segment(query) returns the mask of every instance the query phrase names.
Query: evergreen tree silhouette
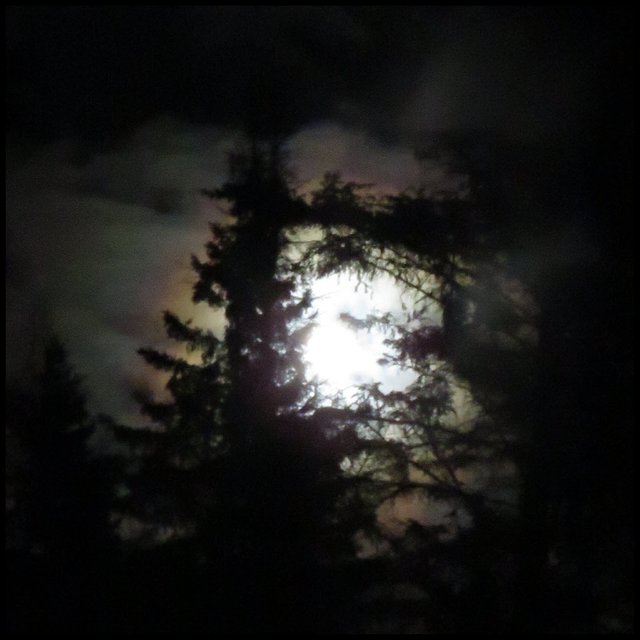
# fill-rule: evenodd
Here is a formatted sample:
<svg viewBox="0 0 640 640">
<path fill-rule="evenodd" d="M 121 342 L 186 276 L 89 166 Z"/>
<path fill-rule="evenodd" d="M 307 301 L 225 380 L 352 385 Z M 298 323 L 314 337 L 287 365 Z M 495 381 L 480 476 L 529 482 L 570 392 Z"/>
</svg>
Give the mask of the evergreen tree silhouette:
<svg viewBox="0 0 640 640">
<path fill-rule="evenodd" d="M 109 569 L 116 547 L 110 516 L 115 469 L 112 461 L 105 457 L 96 457 L 89 448 L 88 441 L 97 426 L 88 413 L 80 379 L 69 363 L 66 350 L 55 335 L 45 345 L 42 366 L 31 389 L 8 389 L 7 400 L 7 429 L 11 445 L 11 463 L 7 482 L 12 504 L 7 514 L 7 548 L 9 561 L 11 598 L 9 624 L 19 630 L 54 628 L 85 629 L 108 617 L 109 606 L 101 589 L 110 579 Z"/>
<path fill-rule="evenodd" d="M 315 277 L 348 269 L 362 278 L 386 273 L 417 300 L 414 310 L 402 321 L 389 315 L 359 319 L 345 315 L 344 320 L 356 330 L 379 329 L 390 335 L 388 364 L 414 371 L 417 380 L 403 391 L 383 392 L 377 384 L 361 385 L 359 395 L 348 411 L 364 446 L 352 461 L 362 487 L 367 488 L 369 506 L 410 495 L 449 506 L 448 527 L 414 524 L 406 540 L 392 541 L 397 561 L 389 560 L 386 574 L 392 585 L 410 581 L 425 589 L 430 606 L 405 603 L 430 631 L 498 630 L 512 623 L 514 578 L 512 567 L 516 543 L 517 494 L 514 476 L 500 477 L 499 468 L 515 463 L 524 432 L 514 423 L 510 404 L 527 396 L 534 345 L 518 335 L 534 321 L 528 309 L 509 292 L 502 264 L 485 239 L 491 224 L 482 203 L 471 197 L 434 197 L 421 192 L 371 200 L 357 193 L 361 185 L 345 183 L 330 173 L 314 199 L 310 217 L 317 222 L 323 218 L 332 224 L 321 240 L 310 246 L 305 260 Z M 477 405 L 475 414 L 463 422 L 453 419 L 455 384 L 469 386 Z M 388 619 L 404 615 L 386 594 L 373 605 L 372 616 L 388 610 Z M 481 468 L 494 479 L 483 483 L 472 480 Z M 441 326 L 430 320 L 434 307 L 442 314 Z M 367 534 L 384 537 L 374 526 Z M 477 601 L 481 595 L 485 603 L 478 612 Z M 336 230 L 339 221 L 348 228 Z"/>
<path fill-rule="evenodd" d="M 294 294 L 294 280 L 279 267 L 287 241 L 285 232 L 305 211 L 304 202 L 291 192 L 284 178 L 279 145 L 254 142 L 247 155 L 232 158 L 232 180 L 210 196 L 230 201 L 234 223 L 228 226 L 211 225 L 213 240 L 207 244 L 207 261 L 192 260 L 199 277 L 194 289 L 194 300 L 224 308 L 228 324 L 222 340 L 165 312 L 167 334 L 202 354 L 200 366 L 148 348 L 140 352 L 152 366 L 170 372 L 168 387 L 173 399 L 168 403 L 145 402 L 144 411 L 158 424 L 156 430 L 137 430 L 114 425 L 115 434 L 143 452 L 128 482 L 130 493 L 122 502 L 122 511 L 150 525 L 146 542 L 163 561 L 178 547 L 189 556 L 184 565 L 194 569 L 188 607 L 187 619 L 198 608 L 211 628 L 251 631 L 330 630 L 349 605 L 339 587 L 340 562 L 348 564 L 352 543 L 336 515 L 344 482 L 339 463 L 358 446 L 358 438 L 348 429 L 337 429 L 335 418 L 309 407 L 301 354 L 304 335 L 310 330 L 302 317 L 310 304 L 309 294 Z M 164 530 L 172 532 L 170 540 L 154 546 Z"/>
</svg>

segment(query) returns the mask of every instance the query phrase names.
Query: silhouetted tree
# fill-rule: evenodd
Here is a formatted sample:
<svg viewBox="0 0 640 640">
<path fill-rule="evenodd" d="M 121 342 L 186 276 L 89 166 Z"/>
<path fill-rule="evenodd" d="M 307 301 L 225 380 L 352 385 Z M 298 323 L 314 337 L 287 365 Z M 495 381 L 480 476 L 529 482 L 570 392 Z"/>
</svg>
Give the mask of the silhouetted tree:
<svg viewBox="0 0 640 640">
<path fill-rule="evenodd" d="M 346 469 L 359 477 L 358 488 L 372 509 L 394 498 L 423 496 L 431 510 L 435 503 L 449 505 L 450 517 L 438 526 L 414 525 L 414 530 L 423 532 L 411 541 L 393 543 L 400 562 L 389 572 L 399 584 L 411 577 L 428 595 L 430 606 L 421 610 L 426 629 L 438 631 L 461 629 L 495 630 L 508 628 L 513 612 L 515 518 L 518 503 L 517 480 L 512 469 L 519 456 L 526 430 L 514 422 L 510 404 L 526 400 L 535 347 L 535 306 L 525 288 L 506 274 L 501 259 L 485 240 L 488 227 L 485 213 L 471 195 L 441 198 L 418 193 L 375 199 L 360 196 L 359 185 L 344 182 L 331 173 L 313 199 L 309 217 L 316 223 L 330 221 L 321 239 L 309 245 L 303 264 L 316 277 L 347 269 L 364 279 L 383 274 L 393 277 L 400 288 L 413 295 L 414 307 L 403 320 L 392 316 L 344 319 L 356 330 L 378 329 L 388 334 L 389 364 L 413 371 L 417 379 L 404 390 L 384 393 L 377 384 L 361 386 L 359 394 L 345 411 L 365 444 L 355 456 L 348 457 Z M 465 386 L 476 404 L 470 416 L 455 418 L 454 392 Z M 407 558 L 426 569 L 406 571 Z M 374 538 L 386 535 L 376 526 L 367 533 Z M 478 610 L 475 601 L 481 594 L 487 602 Z M 387 596 L 373 605 L 383 611 Z M 441 324 L 432 319 L 441 315 Z M 487 562 L 477 562 L 482 554 Z"/>
<path fill-rule="evenodd" d="M 338 428 L 336 418 L 310 404 L 311 387 L 305 384 L 301 352 L 309 327 L 302 317 L 310 304 L 309 294 L 295 292 L 295 279 L 280 266 L 288 241 L 285 231 L 305 212 L 305 203 L 291 192 L 285 180 L 278 144 L 253 144 L 249 154 L 231 159 L 232 180 L 209 196 L 230 201 L 233 224 L 210 226 L 214 237 L 207 245 L 207 261 L 192 260 L 198 276 L 193 299 L 225 310 L 227 325 L 223 340 L 165 313 L 165 323 L 169 336 L 202 354 L 200 365 L 148 348 L 140 352 L 151 365 L 170 374 L 167 386 L 173 399 L 165 404 L 147 400 L 142 407 L 158 426 L 151 431 L 114 426 L 116 435 L 140 450 L 127 483 L 130 494 L 123 498 L 120 512 L 136 518 L 148 527 L 140 543 L 154 546 L 163 563 L 172 549 L 182 548 L 189 556 L 186 566 L 195 567 L 191 585 L 195 592 L 186 619 L 198 609 L 212 628 L 251 631 L 321 630 L 334 628 L 350 602 L 340 590 L 340 563 L 349 561 L 352 542 L 338 515 L 345 480 L 339 463 L 360 445 L 349 427 Z"/>
<path fill-rule="evenodd" d="M 7 430 L 9 441 L 7 539 L 11 596 L 9 625 L 22 630 L 35 630 L 47 628 L 89 628 L 102 619 L 109 607 L 101 590 L 109 578 L 109 566 L 115 551 L 115 540 L 110 523 L 114 469 L 112 460 L 98 457 L 91 451 L 88 441 L 97 426 L 88 413 L 80 379 L 69 364 L 65 348 L 55 336 L 45 346 L 41 369 L 30 387 L 9 389 L 7 395 Z"/>
<path fill-rule="evenodd" d="M 620 231 L 629 209 L 630 188 L 623 170 L 611 171 L 600 158 L 611 158 L 618 168 L 629 159 L 628 150 L 605 124 L 602 139 L 566 140 L 542 148 L 505 146 L 487 139 L 455 137 L 454 145 L 464 156 L 468 174 L 482 177 L 479 201 L 487 213 L 489 247 L 500 259 L 502 279 L 520 283 L 534 305 L 534 342 L 525 359 L 504 361 L 494 346 L 483 352 L 463 348 L 456 366 L 477 391 L 503 397 L 499 409 L 518 438 L 515 458 L 519 476 L 518 531 L 515 555 L 518 576 L 513 626 L 526 631 L 583 631 L 606 630 L 613 608 L 616 628 L 629 624 L 630 574 L 627 568 L 632 552 L 629 503 L 632 465 L 628 452 L 631 424 L 623 390 L 630 377 L 628 352 L 623 345 L 630 332 L 628 300 L 630 248 Z M 616 617 L 624 610 L 625 624 Z M 618 598 L 627 605 L 611 605 Z"/>
</svg>

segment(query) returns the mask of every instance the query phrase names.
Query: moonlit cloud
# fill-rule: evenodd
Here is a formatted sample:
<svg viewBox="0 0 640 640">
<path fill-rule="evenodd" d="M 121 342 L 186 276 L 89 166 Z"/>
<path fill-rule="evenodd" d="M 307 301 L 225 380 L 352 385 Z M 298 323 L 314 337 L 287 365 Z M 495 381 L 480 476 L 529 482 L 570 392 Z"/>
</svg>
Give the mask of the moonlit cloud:
<svg viewBox="0 0 640 640">
<path fill-rule="evenodd" d="M 193 281 L 189 264 L 190 253 L 198 250 L 206 239 L 207 222 L 218 214 L 198 193 L 200 187 L 223 182 L 226 150 L 233 141 L 228 134 L 211 128 L 195 129 L 165 118 L 146 124 L 112 152 L 95 155 L 85 165 L 74 162 L 76 149 L 71 142 L 60 142 L 37 150 L 29 158 L 9 163 L 7 187 L 8 228 L 12 237 L 11 253 L 20 259 L 7 277 L 13 289 L 7 312 L 13 326 L 25 322 L 35 307 L 42 308 L 39 332 L 55 329 L 68 344 L 72 361 L 86 378 L 93 409 L 118 413 L 131 409 L 128 382 L 145 377 L 145 367 L 135 352 L 140 345 L 164 343 L 160 310 L 184 299 Z M 175 211 L 158 212 L 152 196 L 162 187 L 176 192 Z M 18 361 L 8 365 L 10 371 L 20 368 Z"/>
<path fill-rule="evenodd" d="M 189 301 L 195 276 L 190 267 L 191 253 L 203 256 L 203 246 L 209 237 L 208 222 L 220 214 L 215 204 L 199 195 L 199 188 L 220 186 L 226 177 L 226 154 L 237 147 L 238 135 L 232 131 L 190 124 L 163 116 L 146 123 L 106 151 L 83 157 L 82 148 L 72 141 L 60 141 L 34 150 L 28 157 L 9 154 L 7 177 L 7 227 L 11 237 L 7 320 L 12 327 L 30 324 L 29 332 L 43 334 L 51 328 L 59 333 L 70 349 L 72 362 L 86 379 L 92 410 L 133 418 L 138 409 L 130 399 L 131 386 L 145 384 L 158 391 L 161 382 L 135 352 L 141 346 L 172 348 L 163 331 L 161 313 L 165 308 L 221 332 L 223 319 L 203 304 L 195 306 Z M 313 188 L 313 181 L 327 171 L 339 171 L 348 179 L 374 183 L 386 190 L 399 190 L 419 184 L 425 173 L 409 149 L 384 144 L 365 134 L 330 122 L 303 129 L 291 141 L 291 160 L 301 189 Z M 8 370 L 13 373 L 21 367 L 22 352 L 9 349 Z"/>
<path fill-rule="evenodd" d="M 330 121 L 303 129 L 291 139 L 290 145 L 298 179 L 303 185 L 318 180 L 326 172 L 340 171 L 344 179 L 372 183 L 382 190 L 400 190 L 420 184 L 424 178 L 421 166 L 416 160 L 411 148 L 382 143 L 363 130 L 354 130 Z"/>
<path fill-rule="evenodd" d="M 210 126 L 198 126 L 165 116 L 145 123 L 107 150 L 83 157 L 82 145 L 64 139 L 21 156 L 8 152 L 7 185 L 7 228 L 10 239 L 7 280 L 7 373 L 14 376 L 26 360 L 22 345 L 52 328 L 60 334 L 70 349 L 72 362 L 86 378 L 92 409 L 118 416 L 136 416 L 139 408 L 129 399 L 132 386 L 146 386 L 161 393 L 164 379 L 149 369 L 135 352 L 140 346 L 175 349 L 165 336 L 161 315 L 165 308 L 221 333 L 224 319 L 203 304 L 195 306 L 189 301 L 195 276 L 190 267 L 190 255 L 204 256 L 203 246 L 209 238 L 208 222 L 221 214 L 215 204 L 199 195 L 199 189 L 220 186 L 226 177 L 226 154 L 238 147 L 238 133 Z M 289 140 L 296 187 L 303 192 L 314 189 L 325 171 L 339 171 L 345 179 L 371 183 L 383 193 L 424 185 L 430 189 L 447 188 L 450 178 L 442 168 L 418 162 L 411 148 L 389 144 L 361 130 L 326 121 L 301 130 Z M 364 315 L 369 312 L 350 294 L 350 313 Z M 397 297 L 397 292 L 377 287 L 377 299 Z"/>
</svg>

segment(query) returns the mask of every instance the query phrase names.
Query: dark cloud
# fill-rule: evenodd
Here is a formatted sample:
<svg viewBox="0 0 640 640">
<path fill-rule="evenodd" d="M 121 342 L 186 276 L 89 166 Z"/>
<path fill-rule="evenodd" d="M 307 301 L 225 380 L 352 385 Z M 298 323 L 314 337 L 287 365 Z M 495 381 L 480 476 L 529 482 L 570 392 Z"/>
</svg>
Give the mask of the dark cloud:
<svg viewBox="0 0 640 640">
<path fill-rule="evenodd" d="M 165 112 L 192 122 L 237 126 L 251 121 L 257 127 L 289 130 L 317 119 L 337 119 L 391 136 L 418 130 L 448 128 L 490 129 L 529 138 L 575 130 L 590 125 L 589 118 L 611 100 L 631 38 L 625 10 L 583 7 L 328 7 L 13 7 L 7 13 L 8 122 L 10 130 L 42 139 L 70 135 L 113 142 L 114 136 Z"/>
<path fill-rule="evenodd" d="M 42 137 L 74 135 L 109 137 L 160 113 L 170 113 L 191 121 L 238 125 L 240 121 L 255 120 L 257 125 L 290 128 L 318 117 L 325 118 L 372 99 L 382 105 L 401 79 L 418 68 L 432 24 L 423 10 L 415 21 L 415 9 L 400 10 L 335 7 L 64 7 L 36 8 L 20 7 L 7 10 L 9 90 L 8 101 L 10 128 Z"/>
</svg>

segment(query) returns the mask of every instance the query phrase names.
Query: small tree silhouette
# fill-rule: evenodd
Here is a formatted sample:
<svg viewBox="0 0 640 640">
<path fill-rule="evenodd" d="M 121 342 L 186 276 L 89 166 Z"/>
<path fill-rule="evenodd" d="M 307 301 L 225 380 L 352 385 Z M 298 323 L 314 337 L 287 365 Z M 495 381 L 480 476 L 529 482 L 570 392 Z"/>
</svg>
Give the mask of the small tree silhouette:
<svg viewBox="0 0 640 640">
<path fill-rule="evenodd" d="M 88 413 L 80 379 L 69 363 L 66 350 L 55 335 L 46 343 L 41 370 L 30 389 L 9 389 L 7 396 L 7 428 L 11 451 L 8 485 L 12 503 L 7 514 L 7 540 L 12 590 L 9 624 L 23 630 L 72 625 L 78 628 L 90 627 L 108 611 L 102 589 L 109 580 L 109 566 L 115 551 L 115 539 L 110 522 L 114 476 L 113 462 L 106 457 L 98 458 L 90 450 L 88 441 L 97 426 Z"/>
</svg>

